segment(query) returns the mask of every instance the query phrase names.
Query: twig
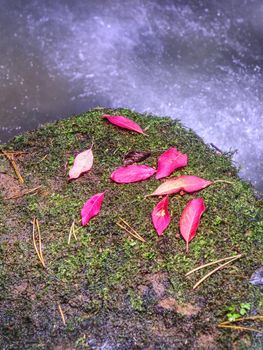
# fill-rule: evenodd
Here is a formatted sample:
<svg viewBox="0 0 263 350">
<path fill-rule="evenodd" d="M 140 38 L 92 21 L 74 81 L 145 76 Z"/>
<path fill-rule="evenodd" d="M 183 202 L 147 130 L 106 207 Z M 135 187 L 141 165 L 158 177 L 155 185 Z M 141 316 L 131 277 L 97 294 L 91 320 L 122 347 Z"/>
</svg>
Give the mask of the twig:
<svg viewBox="0 0 263 350">
<path fill-rule="evenodd" d="M 257 332 L 261 334 L 263 334 L 263 331 L 250 327 L 239 326 L 229 325 L 223 325 L 219 324 L 218 327 L 221 328 L 228 328 L 240 330 L 245 330 Z"/>
<path fill-rule="evenodd" d="M 66 324 L 65 317 L 62 309 L 60 304 L 58 304 L 58 308 L 61 316 L 62 321 L 65 327 Z"/>
<path fill-rule="evenodd" d="M 4 153 L 5 152 L 6 154 L 11 155 L 19 156 L 21 155 L 28 154 L 28 152 L 22 151 L 5 151 L 1 150 L 3 153 L 3 156 L 6 156 Z"/>
<path fill-rule="evenodd" d="M 204 268 L 221 262 L 226 260 L 230 260 L 236 257 L 237 256 L 233 256 L 224 258 L 208 263 L 207 263 L 196 268 L 195 268 L 184 275 L 187 276 L 188 276 L 193 273 L 199 270 Z"/>
<path fill-rule="evenodd" d="M 33 221 L 33 234 L 32 232 L 33 240 L 33 244 L 37 255 L 39 259 L 39 260 L 44 268 L 46 268 L 46 267 L 43 256 L 42 252 L 41 237 L 38 221 L 38 220 L 34 218 Z M 36 243 L 35 234 L 35 227 L 37 226 L 39 242 L 39 250 Z"/>
<path fill-rule="evenodd" d="M 145 242 L 144 238 L 136 231 L 122 218 L 120 216 L 119 218 L 126 226 L 127 224 L 127 226 L 134 234 L 135 235 L 139 238 Z"/>
<path fill-rule="evenodd" d="M 74 219 L 70 228 L 68 240 L 68 246 L 70 243 L 72 235 L 74 236 L 75 240 L 77 240 L 77 237 L 75 233 L 75 221 Z"/>
<path fill-rule="evenodd" d="M 213 274 L 219 270 L 223 268 L 234 261 L 240 258 L 243 255 L 237 255 L 237 256 L 225 263 L 219 266 L 218 267 L 211 271 L 202 278 L 194 285 L 193 289 L 195 289 L 204 281 Z"/>
<path fill-rule="evenodd" d="M 6 200 L 15 199 L 23 197 L 23 196 L 37 192 L 41 187 L 42 189 L 42 185 L 38 186 L 34 188 L 23 192 L 19 194 L 3 198 Z"/>
<path fill-rule="evenodd" d="M 255 320 L 262 320 L 263 322 L 263 315 L 257 315 L 255 316 L 250 316 L 238 318 L 234 320 L 230 321 L 229 320 L 221 322 L 220 325 L 226 325 L 232 323 L 244 321 Z"/>
<path fill-rule="evenodd" d="M 119 223 L 116 223 L 116 225 L 117 225 L 128 233 L 135 238 L 143 242 L 145 242 L 145 240 L 141 237 L 136 235 L 131 231 L 130 231 L 125 227 Z"/>
<path fill-rule="evenodd" d="M 20 173 L 16 163 L 13 157 L 14 156 L 9 154 L 3 150 L 2 151 L 3 155 L 4 154 L 11 164 L 15 172 L 17 177 L 18 177 L 19 182 L 22 184 L 24 183 L 24 180 Z"/>
</svg>

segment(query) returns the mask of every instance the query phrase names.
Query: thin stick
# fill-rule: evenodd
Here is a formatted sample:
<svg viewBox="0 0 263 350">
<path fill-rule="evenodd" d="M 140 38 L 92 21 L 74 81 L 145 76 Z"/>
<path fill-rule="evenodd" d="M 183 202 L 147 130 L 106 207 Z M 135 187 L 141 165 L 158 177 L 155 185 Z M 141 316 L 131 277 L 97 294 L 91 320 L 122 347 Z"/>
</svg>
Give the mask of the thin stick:
<svg viewBox="0 0 263 350">
<path fill-rule="evenodd" d="M 32 189 L 25 191 L 20 194 L 15 195 L 3 198 L 6 200 L 15 199 L 20 198 L 26 195 L 32 194 L 36 192 L 41 188 L 42 188 L 42 185 L 38 186 Z"/>
<path fill-rule="evenodd" d="M 224 321 L 219 324 L 221 325 L 226 325 L 231 323 L 244 321 L 255 320 L 262 320 L 263 322 L 263 315 L 259 315 L 255 316 L 249 316 L 240 318 L 230 321 Z"/>
<path fill-rule="evenodd" d="M 28 152 L 22 151 L 5 151 L 1 150 L 3 153 L 3 156 L 6 156 L 4 153 L 5 152 L 6 154 L 11 155 L 19 156 L 21 155 L 28 154 Z"/>
<path fill-rule="evenodd" d="M 22 184 L 24 183 L 24 180 L 20 173 L 15 161 L 13 158 L 13 155 L 9 155 L 9 154 L 2 150 L 3 155 L 4 154 L 11 164 L 15 172 L 17 177 L 18 177 L 19 182 Z"/>
<path fill-rule="evenodd" d="M 142 236 L 131 227 L 125 220 L 120 217 L 119 217 L 122 222 L 127 225 L 130 230 L 139 238 L 143 240 L 145 243 L 145 241 Z"/>
<path fill-rule="evenodd" d="M 130 231 L 125 227 L 120 224 L 121 223 L 116 223 L 116 224 L 132 236 L 137 239 L 143 242 L 145 242 L 145 240 L 141 237 L 136 235 L 131 231 Z"/>
<path fill-rule="evenodd" d="M 58 308 L 61 316 L 62 321 L 65 327 L 66 324 L 65 317 L 62 309 L 60 304 L 58 304 Z"/>
<path fill-rule="evenodd" d="M 43 261 L 40 253 L 37 247 L 36 241 L 35 238 L 35 232 L 36 220 L 34 217 L 33 222 L 33 231 L 32 235 L 33 237 L 33 242 L 34 248 L 39 259 L 39 260 L 44 268 L 46 268 L 44 261 L 44 259 Z"/>
<path fill-rule="evenodd" d="M 216 183 L 222 183 L 233 184 L 235 183 L 227 180 L 221 179 L 220 180 L 216 180 L 212 182 L 215 184 Z"/>
<path fill-rule="evenodd" d="M 193 273 L 199 270 L 204 268 L 221 262 L 226 260 L 230 260 L 238 256 L 236 255 L 237 256 L 233 256 L 220 259 L 206 264 L 200 266 L 196 268 L 195 268 L 184 275 L 187 276 L 188 276 Z"/>
<path fill-rule="evenodd" d="M 234 261 L 240 258 L 243 255 L 239 255 L 235 257 L 231 260 L 219 266 L 207 274 L 202 278 L 194 285 L 193 289 L 195 289 L 204 281 L 213 274 L 219 270 L 223 268 Z"/>
<path fill-rule="evenodd" d="M 219 323 L 218 327 L 221 328 L 228 328 L 240 330 L 244 330 L 253 331 L 258 333 L 263 334 L 263 331 L 250 327 L 239 326 L 229 325 L 220 325 Z"/>
<path fill-rule="evenodd" d="M 70 228 L 68 240 L 68 246 L 70 243 L 73 232 L 75 223 L 75 220 L 73 220 L 73 221 Z M 76 240 L 76 236 L 74 232 L 74 237 Z"/>
</svg>

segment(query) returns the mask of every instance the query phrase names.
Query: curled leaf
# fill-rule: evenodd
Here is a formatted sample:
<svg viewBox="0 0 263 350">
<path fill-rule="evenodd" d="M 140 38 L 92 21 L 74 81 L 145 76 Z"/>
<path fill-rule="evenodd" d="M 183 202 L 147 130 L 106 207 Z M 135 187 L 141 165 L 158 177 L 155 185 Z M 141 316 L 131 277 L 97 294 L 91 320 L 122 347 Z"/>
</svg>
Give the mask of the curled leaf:
<svg viewBox="0 0 263 350">
<path fill-rule="evenodd" d="M 164 231 L 168 226 L 170 222 L 170 215 L 168 209 L 168 196 L 166 196 L 155 206 L 152 212 L 152 219 L 153 223 L 158 235 L 162 235 Z"/>
<path fill-rule="evenodd" d="M 93 162 L 93 155 L 92 148 L 82 152 L 77 155 L 74 161 L 73 167 L 70 169 L 69 174 L 69 178 L 71 179 L 75 179 L 79 177 L 82 174 L 88 171 L 92 168 Z"/>
<path fill-rule="evenodd" d="M 92 218 L 97 215 L 100 212 L 102 203 L 103 201 L 105 192 L 101 192 L 103 193 L 99 193 L 93 196 L 86 201 L 81 211 L 82 225 L 87 225 L 91 218 Z"/>
<path fill-rule="evenodd" d="M 151 194 L 148 196 L 158 196 L 177 193 L 183 191 L 189 193 L 195 192 L 205 188 L 211 185 L 213 182 L 201 178 L 196 176 L 187 175 L 183 175 L 178 177 L 170 179 L 164 182 Z"/>
<path fill-rule="evenodd" d="M 135 164 L 124 167 L 120 167 L 114 171 L 113 172 L 110 177 L 112 181 L 119 183 L 130 183 L 145 180 L 151 177 L 156 171 L 154 168 L 144 165 L 140 165 Z"/>
<path fill-rule="evenodd" d="M 135 151 L 130 151 L 124 156 L 124 160 L 123 162 L 124 166 L 130 165 L 134 163 L 138 163 L 146 159 L 150 156 L 151 156 L 151 152 Z"/>
<path fill-rule="evenodd" d="M 183 238 L 185 239 L 186 243 L 186 250 L 188 253 L 188 245 L 191 240 L 195 237 L 197 229 L 199 225 L 200 219 L 206 208 L 205 207 L 204 201 L 201 197 L 196 199 L 192 199 L 191 202 L 190 200 L 184 209 L 180 220 L 180 232 Z"/>
<path fill-rule="evenodd" d="M 132 120 L 126 117 L 122 116 L 104 115 L 101 117 L 105 118 L 111 123 L 121 128 L 127 129 L 141 134 L 145 134 L 141 127 L 135 122 Z"/>
<path fill-rule="evenodd" d="M 156 179 L 160 179 L 168 176 L 172 174 L 176 169 L 181 168 L 187 165 L 188 160 L 188 156 L 185 154 L 180 153 L 176 148 L 171 148 L 161 154 L 158 160 L 158 166 L 156 175 Z"/>
</svg>

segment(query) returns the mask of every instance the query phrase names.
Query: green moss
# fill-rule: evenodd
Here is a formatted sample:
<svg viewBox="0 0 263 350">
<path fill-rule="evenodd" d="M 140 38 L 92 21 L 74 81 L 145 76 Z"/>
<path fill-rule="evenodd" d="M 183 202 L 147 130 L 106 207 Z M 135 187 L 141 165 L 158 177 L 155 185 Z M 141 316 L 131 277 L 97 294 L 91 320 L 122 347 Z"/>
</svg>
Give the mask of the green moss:
<svg viewBox="0 0 263 350">
<path fill-rule="evenodd" d="M 14 292 L 8 299 L 3 295 L 4 306 L 2 320 L 9 325 L 16 319 L 15 325 L 3 329 L 2 347 L 7 349 L 7 344 L 13 343 L 16 348 L 42 348 L 52 348 L 54 343 L 75 344 L 79 349 L 86 348 L 85 340 L 94 338 L 98 347 L 107 341 L 115 348 L 135 349 L 152 345 L 157 349 L 176 349 L 172 338 L 176 337 L 178 347 L 188 349 L 193 348 L 200 335 L 210 333 L 215 335 L 215 342 L 218 349 L 230 348 L 236 341 L 236 333 L 229 331 L 216 331 L 216 325 L 226 317 L 225 309 L 227 305 L 240 305 L 244 300 L 251 304 L 253 312 L 259 312 L 260 296 L 257 287 L 249 286 L 248 281 L 251 274 L 260 264 L 262 256 L 262 234 L 263 230 L 262 203 L 255 198 L 252 188 L 246 183 L 238 178 L 236 169 L 231 165 L 231 154 L 218 155 L 190 130 L 183 128 L 179 121 L 147 115 L 141 115 L 126 109 L 112 110 L 97 109 L 84 114 L 51 124 L 16 138 L 4 147 L 10 149 L 28 151 L 27 155 L 16 158 L 28 188 L 41 184 L 43 188 L 39 194 L 0 203 L 1 229 L 0 239 L 4 242 L 0 252 L 4 264 L 0 264 L 1 289 L 13 289 L 23 281 L 27 283 L 27 289 L 23 292 Z M 131 150 L 151 150 L 153 155 L 144 163 L 156 167 L 156 156 L 172 145 L 189 155 L 189 166 L 175 173 L 196 175 L 210 180 L 225 179 L 233 184 L 217 183 L 197 194 L 170 197 L 170 207 L 172 221 L 164 236 L 158 239 L 151 222 L 151 212 L 158 199 L 152 197 L 144 199 L 145 195 L 151 193 L 160 183 L 153 178 L 141 183 L 120 185 L 111 182 L 108 178 L 114 169 L 121 165 L 124 154 Z M 198 196 L 204 197 L 207 209 L 202 219 L 196 236 L 190 244 L 188 255 L 185 251 L 185 243 L 179 236 L 178 222 L 183 208 L 189 199 Z M 218 272 L 195 291 L 191 288 L 205 271 L 200 271 L 187 280 L 185 273 L 200 264 L 241 252 L 245 256 L 227 269 Z M 89 147 L 93 143 L 95 159 L 92 170 L 77 180 L 68 183 L 66 174 L 75 154 Z M 86 227 L 79 226 L 79 214 L 84 202 L 92 195 L 107 189 L 101 213 Z M 147 129 L 147 137 L 116 128 L 101 118 L 104 113 L 126 115 Z M 202 312 L 192 317 L 179 315 L 175 312 L 162 310 L 158 305 L 161 298 L 175 298 L 178 303 L 198 305 Z M 48 268 L 45 272 L 38 261 L 32 245 L 32 217 L 37 217 L 40 222 L 44 255 Z M 148 277 L 156 273 L 167 273 L 164 295 L 157 295 Z M 145 243 L 135 240 L 117 226 L 119 216 L 123 218 L 146 239 Z M 69 327 L 64 331 L 57 308 L 57 302 L 63 306 Z M 73 236 L 69 246 L 68 241 L 69 229 L 74 219 L 77 226 L 76 241 Z M 36 328 L 24 322 L 25 316 L 38 321 Z M 195 335 L 186 346 L 185 339 L 189 328 Z M 12 169 L 1 158 L 0 165 L 12 174 Z M 21 310 L 24 297 L 31 301 Z M 85 329 L 89 329 L 90 337 L 84 338 Z M 141 295 L 140 288 L 147 291 Z M 135 333 L 137 341 L 132 342 Z"/>
</svg>

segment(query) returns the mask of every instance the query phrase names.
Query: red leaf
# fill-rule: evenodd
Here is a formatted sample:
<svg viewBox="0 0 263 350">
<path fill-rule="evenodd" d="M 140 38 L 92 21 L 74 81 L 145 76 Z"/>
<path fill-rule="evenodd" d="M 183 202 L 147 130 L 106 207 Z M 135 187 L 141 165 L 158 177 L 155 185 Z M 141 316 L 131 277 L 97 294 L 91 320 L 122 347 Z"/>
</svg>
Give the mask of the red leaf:
<svg viewBox="0 0 263 350">
<path fill-rule="evenodd" d="M 200 219 L 202 215 L 206 209 L 205 206 L 204 201 L 201 197 L 196 199 L 192 199 L 191 202 L 190 200 L 184 209 L 180 220 L 180 232 L 183 238 L 185 239 L 186 243 L 186 250 L 188 253 L 188 245 L 191 240 L 195 237 L 197 229 L 199 225 Z"/>
<path fill-rule="evenodd" d="M 180 153 L 176 148 L 170 148 L 162 154 L 161 155 L 158 160 L 158 167 L 156 177 L 156 179 L 160 179 L 168 176 L 173 173 L 176 169 L 186 166 L 188 161 L 188 156 L 185 154 Z"/>
<path fill-rule="evenodd" d="M 86 201 L 81 211 L 82 223 L 83 227 L 85 225 L 87 225 L 91 218 L 92 218 L 98 214 L 100 212 L 102 203 L 103 201 L 105 192 L 101 193 L 99 193 L 93 196 Z"/>
<path fill-rule="evenodd" d="M 110 177 L 114 182 L 121 183 L 130 183 L 145 180 L 151 177 L 156 171 L 154 168 L 144 165 L 140 165 L 135 164 L 124 167 L 120 167 L 114 171 L 113 172 Z"/>
<path fill-rule="evenodd" d="M 105 118 L 111 123 L 122 128 L 134 131 L 141 134 L 145 134 L 141 127 L 135 122 L 127 117 L 121 116 L 104 115 L 101 117 Z"/>
<path fill-rule="evenodd" d="M 159 236 L 163 234 L 163 232 L 168 226 L 170 222 L 170 215 L 168 209 L 168 196 L 166 196 L 155 206 L 152 212 L 152 220 L 155 228 Z"/>
<path fill-rule="evenodd" d="M 74 161 L 73 167 L 70 169 L 69 173 L 69 177 L 70 179 L 74 179 L 78 178 L 81 174 L 90 170 L 93 164 L 93 155 L 92 148 L 89 148 L 91 149 L 82 152 L 77 155 Z"/>
<path fill-rule="evenodd" d="M 178 177 L 170 179 L 161 184 L 153 193 L 148 196 L 157 196 L 177 193 L 181 191 L 183 191 L 189 193 L 195 192 L 205 188 L 212 184 L 212 182 L 208 180 L 203 179 L 196 176 L 184 175 Z"/>
</svg>

